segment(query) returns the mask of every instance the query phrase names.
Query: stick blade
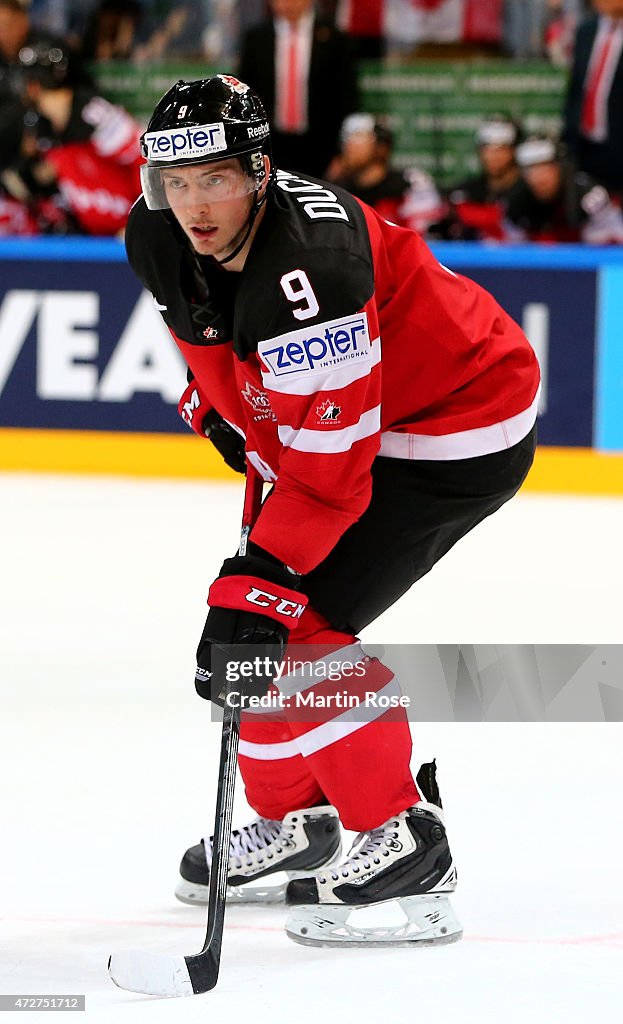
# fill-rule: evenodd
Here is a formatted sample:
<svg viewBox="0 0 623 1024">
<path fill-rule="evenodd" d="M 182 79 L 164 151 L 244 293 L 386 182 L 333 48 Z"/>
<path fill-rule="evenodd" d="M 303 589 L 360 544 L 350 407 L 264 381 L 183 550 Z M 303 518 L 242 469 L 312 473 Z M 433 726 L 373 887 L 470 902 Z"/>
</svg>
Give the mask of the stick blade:
<svg viewBox="0 0 623 1024">
<path fill-rule="evenodd" d="M 108 968 L 111 979 L 120 988 L 134 992 L 163 997 L 189 996 L 195 993 L 184 956 L 166 955 L 140 951 L 126 950 L 113 954 L 109 959 Z"/>
</svg>

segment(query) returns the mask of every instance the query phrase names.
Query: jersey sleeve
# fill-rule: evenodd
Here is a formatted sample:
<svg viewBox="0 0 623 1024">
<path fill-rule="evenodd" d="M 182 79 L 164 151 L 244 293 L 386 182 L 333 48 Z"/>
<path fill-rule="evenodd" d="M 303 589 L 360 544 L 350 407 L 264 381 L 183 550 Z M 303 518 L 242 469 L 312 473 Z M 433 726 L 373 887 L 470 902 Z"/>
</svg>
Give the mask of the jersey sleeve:
<svg viewBox="0 0 623 1024">
<path fill-rule="evenodd" d="M 299 572 L 308 573 L 326 557 L 346 530 L 361 516 L 369 504 L 372 489 L 371 466 L 380 446 L 381 400 L 380 342 L 371 263 L 352 253 L 305 252 L 302 267 L 275 277 L 278 284 L 270 298 L 278 313 L 273 320 L 271 336 L 260 339 L 257 349 L 263 382 L 276 416 L 281 451 L 278 479 L 251 534 L 254 542 Z"/>
<path fill-rule="evenodd" d="M 91 141 L 98 154 L 122 166 L 139 166 L 142 161 L 140 151 L 140 138 L 141 130 L 138 124 L 126 110 L 109 102 L 100 96 L 93 96 L 82 110 L 82 119 L 93 128 Z"/>
</svg>

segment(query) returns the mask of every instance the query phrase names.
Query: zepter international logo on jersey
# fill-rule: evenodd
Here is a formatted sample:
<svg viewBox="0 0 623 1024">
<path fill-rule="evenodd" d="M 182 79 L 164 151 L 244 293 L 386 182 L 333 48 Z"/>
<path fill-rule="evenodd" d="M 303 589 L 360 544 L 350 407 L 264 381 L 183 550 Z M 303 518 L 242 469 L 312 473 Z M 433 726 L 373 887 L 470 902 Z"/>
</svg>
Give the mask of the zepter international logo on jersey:
<svg viewBox="0 0 623 1024">
<path fill-rule="evenodd" d="M 362 313 L 340 318 L 263 341 L 258 345 L 258 354 L 262 363 L 264 383 L 270 386 L 271 379 L 274 387 L 278 378 L 303 377 L 313 374 L 351 367 L 357 367 L 355 376 L 361 376 L 359 368 L 369 368 L 372 356 L 366 313 Z"/>
<path fill-rule="evenodd" d="M 227 146 L 223 122 L 199 126 L 150 132 L 146 133 L 144 137 L 148 159 L 164 161 L 170 161 L 182 159 L 195 159 L 225 150 Z"/>
</svg>

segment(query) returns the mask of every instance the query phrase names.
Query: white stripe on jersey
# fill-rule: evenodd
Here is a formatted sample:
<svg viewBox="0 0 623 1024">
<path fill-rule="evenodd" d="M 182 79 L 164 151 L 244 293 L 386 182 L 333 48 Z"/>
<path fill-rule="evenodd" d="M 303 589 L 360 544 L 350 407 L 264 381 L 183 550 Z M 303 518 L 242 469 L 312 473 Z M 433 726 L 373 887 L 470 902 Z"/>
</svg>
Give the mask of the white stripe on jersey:
<svg viewBox="0 0 623 1024">
<path fill-rule="evenodd" d="M 378 405 L 362 414 L 358 422 L 348 427 L 336 430 L 326 431 L 321 428 L 317 429 L 303 428 L 298 430 L 288 425 L 278 426 L 278 432 L 279 439 L 283 446 L 299 451 L 311 453 L 330 454 L 348 451 L 357 441 L 373 435 L 380 430 L 381 406 Z"/>
<path fill-rule="evenodd" d="M 239 754 L 260 761 L 278 760 L 299 755 L 309 756 L 350 735 L 386 714 L 388 707 L 380 707 L 376 702 L 367 706 L 360 706 L 347 710 L 337 717 L 314 728 L 292 740 L 269 744 L 240 740 Z M 398 698 L 402 695 L 398 683 L 393 678 L 387 685 L 377 692 L 376 699 L 388 697 Z"/>
<path fill-rule="evenodd" d="M 540 387 L 530 407 L 510 419 L 488 426 L 438 436 L 413 433 L 402 433 L 386 431 L 381 434 L 380 456 L 408 460 L 428 460 L 433 461 L 456 460 L 480 456 L 508 449 L 523 439 L 532 428 L 536 420 L 540 391 Z"/>
<path fill-rule="evenodd" d="M 239 742 L 239 755 L 245 756 L 257 760 L 267 761 L 284 759 L 301 755 L 301 751 L 294 740 L 285 741 L 271 744 L 261 744 L 241 739 Z"/>
</svg>

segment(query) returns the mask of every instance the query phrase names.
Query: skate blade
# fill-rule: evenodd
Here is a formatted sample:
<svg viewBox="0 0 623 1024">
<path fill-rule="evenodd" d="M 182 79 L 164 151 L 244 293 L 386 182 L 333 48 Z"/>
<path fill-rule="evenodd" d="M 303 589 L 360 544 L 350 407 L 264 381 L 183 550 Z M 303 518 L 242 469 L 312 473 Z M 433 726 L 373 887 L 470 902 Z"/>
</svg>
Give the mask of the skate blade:
<svg viewBox="0 0 623 1024">
<path fill-rule="evenodd" d="M 257 884 L 250 883 L 238 886 L 228 886 L 226 892 L 226 899 L 228 904 L 283 904 L 288 883 L 292 878 L 309 877 L 309 871 L 303 872 L 279 872 L 285 878 L 280 884 Z M 175 893 L 176 898 L 181 902 L 188 905 L 207 905 L 209 897 L 209 886 L 191 883 L 183 879 L 178 883 Z"/>
<path fill-rule="evenodd" d="M 464 931 L 445 895 L 429 895 L 390 900 L 373 906 L 316 905 L 300 906 L 292 910 L 286 922 L 286 934 L 293 941 L 306 946 L 346 947 L 419 946 L 444 945 L 459 941 Z"/>
</svg>

